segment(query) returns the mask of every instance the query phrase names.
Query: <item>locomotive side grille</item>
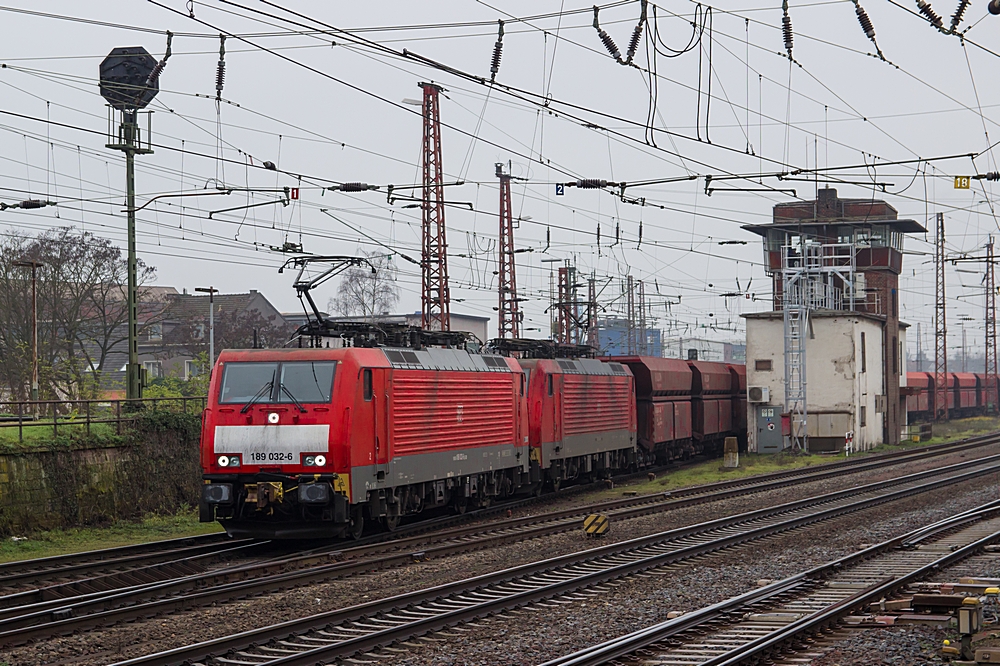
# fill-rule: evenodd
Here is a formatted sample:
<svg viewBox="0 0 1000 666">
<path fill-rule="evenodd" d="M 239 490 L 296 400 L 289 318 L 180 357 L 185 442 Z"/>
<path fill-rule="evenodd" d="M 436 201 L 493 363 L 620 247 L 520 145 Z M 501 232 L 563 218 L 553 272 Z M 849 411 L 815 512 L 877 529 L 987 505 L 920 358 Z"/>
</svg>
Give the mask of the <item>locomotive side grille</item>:
<svg viewBox="0 0 1000 666">
<path fill-rule="evenodd" d="M 397 373 L 393 376 L 391 395 L 391 426 L 394 451 L 398 454 L 420 453 L 470 447 L 513 443 L 515 414 L 514 394 L 511 374 L 462 373 L 449 375 L 443 383 L 434 373 L 418 372 Z"/>
<path fill-rule="evenodd" d="M 625 430 L 630 427 L 630 389 L 628 381 L 613 376 L 563 375 L 563 436 L 609 431 Z"/>
</svg>

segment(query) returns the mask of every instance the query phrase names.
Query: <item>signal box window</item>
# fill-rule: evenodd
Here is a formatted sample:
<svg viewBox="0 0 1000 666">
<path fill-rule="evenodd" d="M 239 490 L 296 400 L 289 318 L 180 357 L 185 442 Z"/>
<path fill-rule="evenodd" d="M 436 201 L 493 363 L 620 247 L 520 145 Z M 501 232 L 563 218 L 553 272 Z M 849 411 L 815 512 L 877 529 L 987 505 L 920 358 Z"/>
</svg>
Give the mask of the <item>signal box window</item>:
<svg viewBox="0 0 1000 666">
<path fill-rule="evenodd" d="M 373 394 L 372 369 L 363 369 L 363 383 L 364 401 L 370 401 L 373 399 Z"/>
<path fill-rule="evenodd" d="M 755 371 L 771 371 L 772 369 L 773 363 L 771 359 L 755 359 Z"/>
<path fill-rule="evenodd" d="M 866 427 L 866 417 L 867 413 L 866 406 L 859 406 L 859 427 Z"/>
</svg>

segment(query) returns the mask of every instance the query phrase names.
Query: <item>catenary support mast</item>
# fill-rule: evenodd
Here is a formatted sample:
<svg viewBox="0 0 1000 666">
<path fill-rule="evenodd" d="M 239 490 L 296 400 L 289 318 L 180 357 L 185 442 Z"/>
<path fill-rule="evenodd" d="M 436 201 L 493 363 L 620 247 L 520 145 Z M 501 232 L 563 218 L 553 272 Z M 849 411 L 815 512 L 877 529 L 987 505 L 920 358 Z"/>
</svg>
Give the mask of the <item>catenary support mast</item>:
<svg viewBox="0 0 1000 666">
<path fill-rule="evenodd" d="M 419 83 L 423 91 L 423 131 L 422 154 L 423 187 L 422 198 L 422 328 L 429 330 L 450 331 L 450 294 L 448 282 L 447 249 L 445 225 L 439 94 L 443 89 L 435 83 Z"/>
</svg>

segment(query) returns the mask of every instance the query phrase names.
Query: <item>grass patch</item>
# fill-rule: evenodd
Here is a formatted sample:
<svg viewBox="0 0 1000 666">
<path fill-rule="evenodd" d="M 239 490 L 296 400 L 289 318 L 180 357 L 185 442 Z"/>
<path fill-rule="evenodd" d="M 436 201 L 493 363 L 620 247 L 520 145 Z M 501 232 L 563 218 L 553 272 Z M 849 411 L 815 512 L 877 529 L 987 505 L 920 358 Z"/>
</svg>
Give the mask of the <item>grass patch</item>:
<svg viewBox="0 0 1000 666">
<path fill-rule="evenodd" d="M 23 445 L 39 445 L 52 443 L 54 430 L 51 420 L 31 424 L 25 423 L 22 427 Z M 87 437 L 87 426 L 85 421 L 73 419 L 64 421 L 60 420 L 55 431 L 59 438 L 71 437 L 76 438 L 82 438 Z M 115 423 L 90 423 L 90 438 L 103 440 L 114 437 L 118 434 Z M 4 423 L 0 425 L 0 446 L 19 445 L 19 430 L 16 424 Z M 127 423 L 123 429 L 128 427 Z"/>
<path fill-rule="evenodd" d="M 63 529 L 34 533 L 28 539 L 15 541 L 9 538 L 0 542 L 0 562 L 5 562 L 87 551 L 218 532 L 223 531 L 218 523 L 199 523 L 196 510 L 184 510 L 174 515 L 162 516 L 149 516 L 140 521 L 119 521 L 107 527 Z"/>
</svg>

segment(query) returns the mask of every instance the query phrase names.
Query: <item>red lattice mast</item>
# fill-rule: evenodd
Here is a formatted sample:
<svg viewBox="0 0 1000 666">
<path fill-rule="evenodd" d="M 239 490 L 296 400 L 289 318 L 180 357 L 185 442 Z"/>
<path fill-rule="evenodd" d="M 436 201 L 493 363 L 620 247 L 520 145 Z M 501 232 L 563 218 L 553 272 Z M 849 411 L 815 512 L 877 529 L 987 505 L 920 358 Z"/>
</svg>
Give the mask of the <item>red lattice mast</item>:
<svg viewBox="0 0 1000 666">
<path fill-rule="evenodd" d="M 520 316 L 517 296 L 514 240 L 511 195 L 511 175 L 503 173 L 503 164 L 496 163 L 496 174 L 500 180 L 499 247 L 499 269 L 498 273 L 499 305 L 498 309 L 499 315 L 498 338 L 520 338 Z"/>
<path fill-rule="evenodd" d="M 985 334 L 986 340 L 985 361 L 986 389 L 986 403 L 989 412 L 997 412 L 1000 408 L 998 404 L 998 367 L 996 321 L 996 302 L 995 259 L 993 239 L 990 235 L 987 247 L 987 263 L 985 276 L 986 292 Z"/>
<path fill-rule="evenodd" d="M 422 165 L 423 169 L 422 224 L 422 327 L 427 330 L 450 331 L 450 296 L 447 267 L 444 202 L 439 94 L 443 89 L 436 84 L 423 82 L 418 84 L 423 89 L 423 124 Z"/>
</svg>

